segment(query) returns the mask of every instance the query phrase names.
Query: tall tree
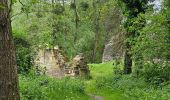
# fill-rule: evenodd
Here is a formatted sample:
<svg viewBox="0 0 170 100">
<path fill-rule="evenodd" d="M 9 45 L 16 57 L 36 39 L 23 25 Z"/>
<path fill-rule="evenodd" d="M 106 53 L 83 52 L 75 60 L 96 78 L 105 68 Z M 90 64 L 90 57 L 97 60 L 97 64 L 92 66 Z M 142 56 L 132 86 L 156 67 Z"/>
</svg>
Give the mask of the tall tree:
<svg viewBox="0 0 170 100">
<path fill-rule="evenodd" d="M 132 71 L 132 47 L 133 43 L 131 42 L 133 42 L 135 37 L 139 36 L 139 31 L 143 26 L 144 28 L 145 22 L 145 20 L 141 20 L 137 22 L 136 23 L 137 19 L 141 13 L 145 13 L 146 7 L 147 9 L 147 4 L 149 0 L 121 0 L 124 4 L 125 5 L 124 14 L 126 17 L 127 18 L 124 24 L 124 26 L 127 31 L 127 40 L 125 46 L 126 46 L 124 62 L 124 73 L 126 74 L 130 74 Z M 139 54 L 138 56 L 140 56 Z"/>
<path fill-rule="evenodd" d="M 74 42 L 76 42 L 78 33 L 78 27 L 80 19 L 79 18 L 77 7 L 77 1 L 75 0 L 73 0 L 71 6 L 71 7 L 74 11 L 75 19 L 75 28 L 76 28 L 74 36 Z"/>
<path fill-rule="evenodd" d="M 79 16 L 78 14 L 77 7 L 76 0 L 74 0 L 74 5 L 75 5 L 74 9 L 75 15 L 75 22 L 76 30 L 74 40 L 76 43 L 78 31 L 79 20 Z"/>
<path fill-rule="evenodd" d="M 14 45 L 12 37 L 12 33 L 10 17 L 10 11 L 11 3 L 13 3 L 8 1 L 10 0 L 0 0 L 0 100 L 19 100 L 18 82 L 17 72 L 16 65 L 15 52 Z"/>
<path fill-rule="evenodd" d="M 93 51 L 92 58 L 92 62 L 96 62 L 97 51 L 98 47 L 99 37 L 100 33 L 99 35 L 100 28 L 99 30 L 100 27 L 99 25 L 100 23 L 99 24 L 100 16 L 100 12 L 98 7 L 99 3 L 98 5 L 99 1 L 93 0 L 93 4 L 94 14 L 94 27 L 95 33 L 94 42 Z"/>
</svg>

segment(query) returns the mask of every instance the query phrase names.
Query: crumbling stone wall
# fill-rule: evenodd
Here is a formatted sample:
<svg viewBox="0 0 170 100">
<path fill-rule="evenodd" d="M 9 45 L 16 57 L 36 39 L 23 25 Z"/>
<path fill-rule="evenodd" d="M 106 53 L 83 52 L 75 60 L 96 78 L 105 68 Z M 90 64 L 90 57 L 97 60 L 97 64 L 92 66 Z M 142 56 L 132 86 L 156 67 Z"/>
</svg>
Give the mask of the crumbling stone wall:
<svg viewBox="0 0 170 100">
<path fill-rule="evenodd" d="M 55 49 L 49 49 L 39 50 L 37 55 L 37 60 L 36 58 L 35 62 L 41 70 L 42 69 L 46 71 L 42 73 L 44 73 L 50 76 L 56 77 L 73 76 L 88 76 L 89 74 L 89 69 L 87 65 L 87 62 L 86 62 L 84 57 L 83 54 L 80 54 L 78 55 L 69 63 L 64 60 L 65 59 L 63 55 L 61 54 L 59 49 L 57 48 L 53 48 Z"/>
<path fill-rule="evenodd" d="M 73 72 L 75 75 L 76 76 L 87 76 L 89 73 L 89 69 L 87 65 L 87 62 L 86 62 L 84 57 L 83 54 L 80 54 L 78 55 L 74 58 L 73 59 L 71 67 L 73 68 Z"/>
<path fill-rule="evenodd" d="M 69 67 L 68 65 L 66 69 L 65 67 L 65 75 L 68 76 L 77 76 L 84 77 L 89 76 L 89 71 L 90 73 L 88 66 L 87 67 L 87 62 L 86 62 L 84 57 L 83 54 L 78 54 L 80 55 L 75 56 L 69 65 Z"/>
<path fill-rule="evenodd" d="M 53 48 L 55 49 L 45 49 L 41 50 L 43 49 L 38 50 L 36 60 L 35 59 L 35 63 L 39 68 L 40 69 L 45 69 L 45 72 L 44 73 L 50 76 L 59 77 L 65 76 L 64 75 L 64 70 L 63 72 L 65 65 L 64 57 L 61 54 L 58 48 Z"/>
</svg>

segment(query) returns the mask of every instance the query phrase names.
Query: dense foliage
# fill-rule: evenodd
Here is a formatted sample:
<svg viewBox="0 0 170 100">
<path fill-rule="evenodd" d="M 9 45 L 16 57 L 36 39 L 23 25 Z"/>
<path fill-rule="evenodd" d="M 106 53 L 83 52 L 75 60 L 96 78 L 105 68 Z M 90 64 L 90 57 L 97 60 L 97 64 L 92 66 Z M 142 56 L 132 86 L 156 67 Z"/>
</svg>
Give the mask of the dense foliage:
<svg viewBox="0 0 170 100">
<path fill-rule="evenodd" d="M 160 0 L 159 2 L 156 0 L 17 0 L 13 0 L 13 9 L 11 18 L 16 51 L 18 71 L 20 74 L 20 89 L 21 99 L 25 100 L 36 99 L 51 100 L 55 99 L 68 100 L 90 100 L 96 95 L 101 95 L 107 100 L 111 100 L 115 99 L 126 100 L 128 99 L 133 100 L 139 99 L 140 100 L 146 99 L 153 100 L 168 100 L 170 97 L 170 52 L 170 0 Z M 83 80 L 75 78 L 67 78 L 57 79 L 46 76 L 38 75 L 34 73 L 30 73 L 35 70 L 34 58 L 40 49 L 53 48 L 57 47 L 61 50 L 61 54 L 65 56 L 69 63 L 78 53 L 83 53 L 88 63 L 101 63 L 105 48 L 107 45 L 111 46 L 113 52 L 109 55 L 113 57 L 113 62 L 98 64 L 89 64 L 91 79 L 87 80 Z M 0 10 L 2 7 L 0 4 Z"/>
<path fill-rule="evenodd" d="M 16 60 L 18 69 L 18 73 L 27 74 L 29 73 L 32 68 L 34 63 L 33 64 L 34 60 L 33 62 L 34 59 L 32 50 L 31 52 L 31 47 L 29 42 L 27 41 L 25 36 L 18 33 L 16 32 L 18 31 L 14 31 L 14 41 L 16 45 L 15 44 L 16 48 Z"/>
<path fill-rule="evenodd" d="M 45 47 L 51 48 L 56 45 L 60 47 L 60 48 L 67 57 L 71 59 L 77 54 L 81 52 L 85 54 L 88 62 L 92 62 L 93 57 L 94 49 L 98 49 L 95 51 L 96 59 L 97 60 L 93 62 L 101 62 L 103 49 L 104 49 L 105 42 L 109 40 L 111 35 L 116 33 L 119 27 L 120 19 L 119 15 L 119 11 L 113 10 L 118 8 L 116 8 L 116 3 L 112 1 L 105 1 L 101 2 L 84 0 L 82 2 L 81 0 L 76 2 L 77 8 L 78 24 L 78 28 L 76 25 L 76 21 L 75 16 L 74 9 L 72 9 L 72 5 L 67 5 L 69 4 L 65 3 L 64 7 L 63 4 L 55 1 L 53 5 L 51 2 L 40 1 L 30 2 L 23 0 L 20 2 L 15 3 L 14 8 L 14 15 L 12 18 L 13 29 L 18 30 L 22 30 L 22 33 L 26 34 L 26 37 L 31 44 L 35 48 L 47 48 Z M 96 12 L 101 13 L 96 15 Z M 67 2 L 70 3 L 70 1 Z M 96 11 L 93 10 L 96 9 Z M 98 30 L 98 32 L 95 31 Z M 75 40 L 76 37 L 76 42 Z"/>
<path fill-rule="evenodd" d="M 136 45 L 133 47 L 134 53 L 138 53 L 138 54 L 142 55 L 143 59 L 139 59 L 142 60 L 144 63 L 144 67 L 143 72 L 144 70 L 144 75 L 146 78 L 146 80 L 151 81 L 157 80 L 159 84 L 160 83 L 165 81 L 169 81 L 170 77 L 168 76 L 170 76 L 169 72 L 168 72 L 170 68 L 169 63 L 169 54 L 170 48 L 169 39 L 169 32 L 170 34 L 169 28 L 168 19 L 167 21 L 169 15 L 168 6 L 164 5 L 165 8 L 163 8 L 159 11 L 152 10 L 147 12 L 144 16 L 147 21 L 147 23 L 144 28 L 140 31 L 140 35 L 136 40 Z"/>
<path fill-rule="evenodd" d="M 125 73 L 131 73 L 130 69 L 131 69 L 133 61 L 135 66 L 133 70 L 134 74 L 138 77 L 140 76 L 145 78 L 148 82 L 159 83 L 169 81 L 169 72 L 168 72 L 170 68 L 169 65 L 169 53 L 170 49 L 169 42 L 169 25 L 168 21 L 169 11 L 168 0 L 166 1 L 160 2 L 161 7 L 160 5 L 157 9 L 154 9 L 154 6 L 158 6 L 158 4 L 155 5 L 151 3 L 154 1 L 146 0 L 133 0 L 125 1 L 127 0 L 122 0 L 123 4 L 122 8 L 124 12 L 124 17 L 126 18 L 124 22 L 124 27 L 127 31 L 126 40 L 125 62 L 124 60 L 125 66 L 124 64 Z"/>
</svg>

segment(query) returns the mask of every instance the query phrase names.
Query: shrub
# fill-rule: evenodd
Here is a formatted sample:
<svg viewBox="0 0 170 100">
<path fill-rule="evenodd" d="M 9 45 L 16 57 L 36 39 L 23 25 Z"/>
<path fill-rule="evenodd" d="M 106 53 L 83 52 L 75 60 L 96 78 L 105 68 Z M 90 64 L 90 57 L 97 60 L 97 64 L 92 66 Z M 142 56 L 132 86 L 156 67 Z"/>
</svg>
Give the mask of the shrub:
<svg viewBox="0 0 170 100">
<path fill-rule="evenodd" d="M 144 69 L 144 74 L 143 74 L 146 81 L 149 82 L 153 83 L 154 84 L 158 85 L 164 82 L 166 82 L 170 80 L 170 71 L 169 73 L 170 69 L 170 65 L 169 65 L 167 61 L 167 63 L 165 62 L 161 62 L 157 63 L 149 63 L 145 64 Z"/>
<path fill-rule="evenodd" d="M 32 67 L 33 65 L 33 59 L 32 52 L 30 46 L 30 45 L 26 40 L 24 37 L 20 36 L 14 36 L 14 40 L 16 47 L 16 59 L 18 68 L 18 72 L 21 73 L 28 73 Z"/>
</svg>

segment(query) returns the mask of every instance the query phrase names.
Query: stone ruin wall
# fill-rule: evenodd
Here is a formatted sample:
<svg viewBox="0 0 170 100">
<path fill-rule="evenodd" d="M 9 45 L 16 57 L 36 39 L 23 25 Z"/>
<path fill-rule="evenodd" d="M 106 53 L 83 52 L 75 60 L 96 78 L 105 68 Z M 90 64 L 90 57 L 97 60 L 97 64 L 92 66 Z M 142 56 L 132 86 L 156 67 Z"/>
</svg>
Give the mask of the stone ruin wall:
<svg viewBox="0 0 170 100">
<path fill-rule="evenodd" d="M 126 34 L 124 32 L 120 32 L 119 34 L 112 36 L 112 37 L 109 42 L 105 44 L 104 52 L 103 53 L 102 62 L 105 63 L 103 62 L 108 62 L 114 60 L 119 60 L 122 56 L 123 58 L 124 52 L 124 42 L 125 38 L 124 34 Z"/>
<path fill-rule="evenodd" d="M 35 64 L 42 70 L 46 72 L 44 73 L 50 76 L 59 77 L 65 76 L 64 75 L 62 68 L 65 62 L 63 59 L 63 56 L 60 54 L 58 49 L 53 49 L 55 50 L 51 49 L 45 49 L 43 50 L 38 50 L 36 59 Z M 63 65 L 61 64 L 62 62 L 63 64 Z"/>
<path fill-rule="evenodd" d="M 89 70 L 86 62 L 85 61 L 85 60 L 82 54 L 77 55 L 70 63 L 70 64 L 64 60 L 64 56 L 61 54 L 59 49 L 57 48 L 53 49 L 50 49 L 38 50 L 37 55 L 35 62 L 35 63 L 40 69 L 44 71 L 44 73 L 50 76 L 56 77 L 61 78 L 59 77 L 70 76 L 84 76 L 89 74 Z"/>
<path fill-rule="evenodd" d="M 69 75 L 76 76 L 82 76 L 80 77 L 88 76 L 90 72 L 88 67 L 87 62 L 86 62 L 84 57 L 83 54 L 79 53 L 81 54 L 75 56 L 75 59 L 74 57 L 71 63 L 69 67 L 68 65 L 68 68 L 65 68 L 65 73 L 68 77 Z"/>
</svg>

